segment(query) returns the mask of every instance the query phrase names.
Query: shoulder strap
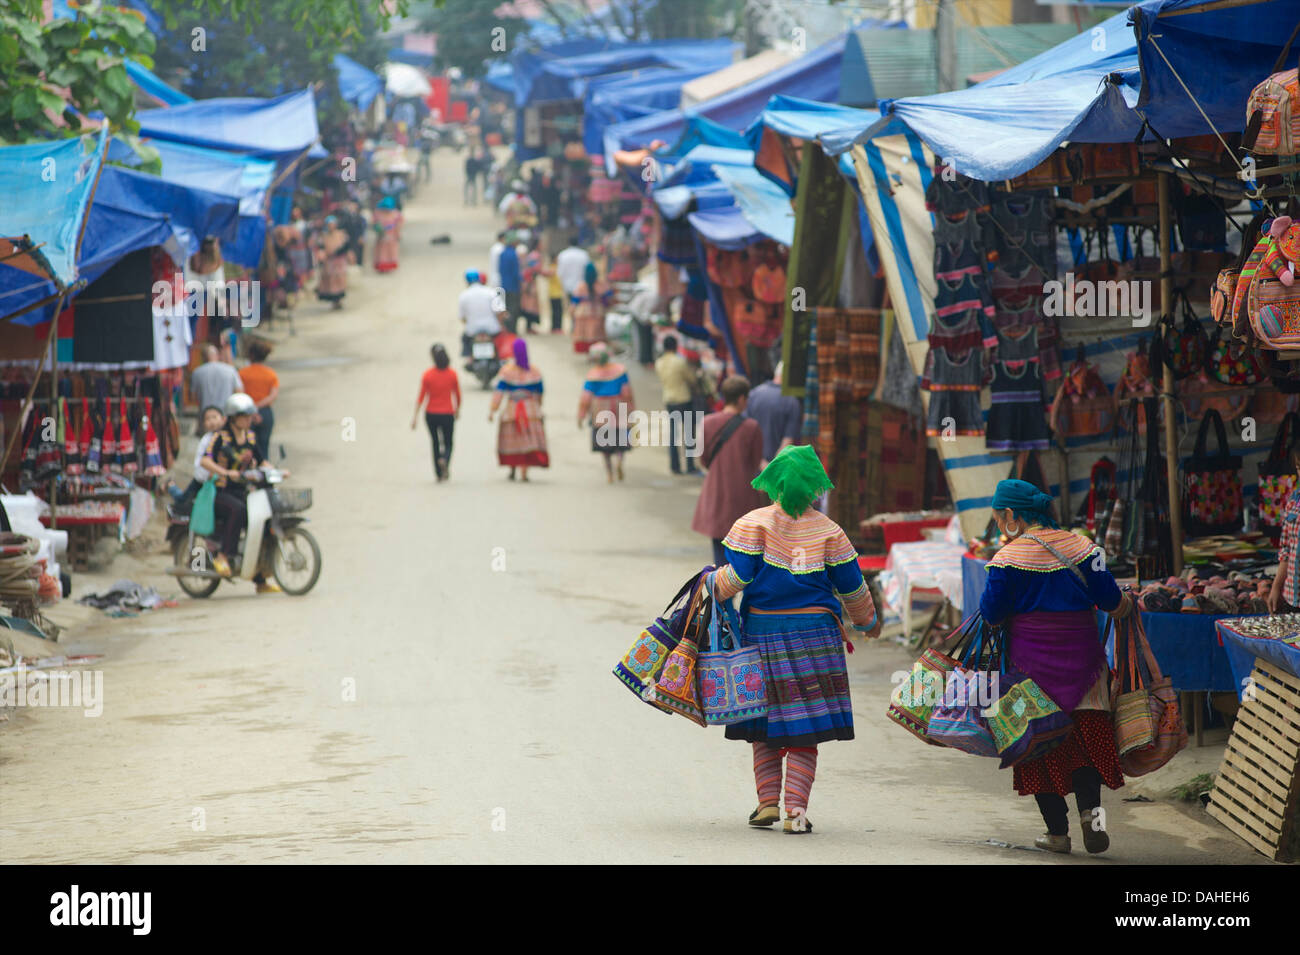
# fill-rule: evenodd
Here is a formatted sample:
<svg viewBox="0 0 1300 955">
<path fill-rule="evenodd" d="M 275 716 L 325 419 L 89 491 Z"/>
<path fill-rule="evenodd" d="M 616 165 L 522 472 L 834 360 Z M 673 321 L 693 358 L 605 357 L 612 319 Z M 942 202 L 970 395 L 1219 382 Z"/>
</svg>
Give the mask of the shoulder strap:
<svg viewBox="0 0 1300 955">
<path fill-rule="evenodd" d="M 1029 534 L 1024 534 L 1022 536 L 1042 546 L 1065 567 L 1071 570 L 1078 581 L 1086 591 L 1088 587 L 1086 579 L 1083 574 L 1076 565 L 1065 558 L 1059 550 L 1052 545 L 1037 537 Z"/>
<path fill-rule="evenodd" d="M 711 447 L 705 450 L 703 457 L 703 462 L 707 468 L 710 464 L 725 443 L 743 424 L 744 419 L 742 414 L 736 413 L 722 428 L 714 440 Z"/>
</svg>

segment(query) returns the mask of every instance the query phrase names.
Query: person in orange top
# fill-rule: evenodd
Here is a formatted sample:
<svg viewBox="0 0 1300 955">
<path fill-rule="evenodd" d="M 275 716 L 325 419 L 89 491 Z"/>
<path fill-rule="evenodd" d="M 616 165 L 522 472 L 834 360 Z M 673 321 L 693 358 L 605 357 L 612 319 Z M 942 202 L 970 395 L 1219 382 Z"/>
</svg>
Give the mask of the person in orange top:
<svg viewBox="0 0 1300 955">
<path fill-rule="evenodd" d="M 254 340 L 248 345 L 250 363 L 238 371 L 245 393 L 254 399 L 257 409 L 252 423 L 259 460 L 269 460 L 269 443 L 275 420 L 272 406 L 278 397 L 280 384 L 277 374 L 264 363 L 272 349 L 270 344 L 261 340 Z"/>
<path fill-rule="evenodd" d="M 448 479 L 454 424 L 458 417 L 462 401 L 457 372 L 450 367 L 450 358 L 444 346 L 436 343 L 431 350 L 434 365 L 423 373 L 410 429 L 416 429 L 420 408 L 424 407 L 426 423 L 430 434 L 436 479 L 440 482 Z"/>
</svg>

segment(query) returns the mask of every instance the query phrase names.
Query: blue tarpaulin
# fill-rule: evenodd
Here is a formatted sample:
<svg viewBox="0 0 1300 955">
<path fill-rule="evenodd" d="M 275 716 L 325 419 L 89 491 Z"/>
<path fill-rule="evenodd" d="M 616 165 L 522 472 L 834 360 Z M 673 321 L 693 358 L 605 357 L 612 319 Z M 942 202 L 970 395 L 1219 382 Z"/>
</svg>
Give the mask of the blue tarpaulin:
<svg viewBox="0 0 1300 955">
<path fill-rule="evenodd" d="M 961 174 L 984 181 L 1009 180 L 1035 167 L 1064 142 L 1132 142 L 1142 130 L 1142 118 L 1133 111 L 1139 89 L 1136 44 L 1123 12 L 1097 26 L 974 87 L 928 96 L 885 101 L 881 105 L 882 119 L 858 139 L 897 133 L 905 123 L 939 156 L 950 161 Z"/>
<path fill-rule="evenodd" d="M 788 247 L 793 245 L 795 218 L 789 195 L 775 183 L 750 166 L 715 166 L 715 173 L 720 181 L 730 190 L 741 213 L 756 231 Z"/>
<path fill-rule="evenodd" d="M 838 99 L 841 65 L 845 39 L 842 35 L 750 83 L 684 110 L 677 109 L 617 124 L 606 129 L 604 153 L 607 157 L 617 150 L 644 148 L 656 139 L 671 143 L 682 135 L 691 117 L 702 117 L 733 130 L 743 130 L 760 114 L 773 94 L 781 93 L 812 100 L 834 102 Z"/>
<path fill-rule="evenodd" d="M 515 91 L 515 86 L 513 66 L 507 62 L 496 62 L 490 65 L 484 77 L 483 82 L 500 91 L 513 95 Z"/>
<path fill-rule="evenodd" d="M 155 245 L 166 246 L 182 257 L 195 249 L 193 237 L 208 234 L 233 237 L 237 225 L 238 207 L 237 198 L 180 186 L 157 177 L 112 166 L 104 166 L 89 214 L 77 264 L 79 278 L 89 284 L 129 253 Z M 6 313 L 53 297 L 58 290 L 48 281 L 28 288 L 5 306 Z M 52 304 L 15 319 L 20 325 L 37 325 L 51 318 Z"/>
<path fill-rule="evenodd" d="M 605 128 L 614 124 L 676 107 L 680 101 L 682 85 L 712 71 L 711 67 L 685 70 L 668 67 L 657 67 L 593 78 L 588 82 L 583 111 L 583 143 L 588 155 L 600 155 L 603 148 Z"/>
<path fill-rule="evenodd" d="M 311 90 L 303 90 L 272 99 L 250 98 L 219 98 L 197 101 L 167 108 L 141 111 L 136 114 L 142 137 L 244 153 L 259 158 L 292 158 L 312 146 L 319 138 L 314 96 Z"/>
<path fill-rule="evenodd" d="M 1136 37 L 1136 52 L 1141 74 L 1141 87 L 1137 105 L 1163 137 L 1178 137 L 1211 133 L 1201 109 L 1220 132 L 1244 130 L 1246 123 L 1246 103 L 1253 88 L 1266 78 L 1300 17 L 1300 0 L 1271 0 L 1250 5 L 1201 10 L 1205 0 L 1150 0 L 1127 11 Z M 1283 68 L 1294 68 L 1300 55 L 1300 41 L 1292 47 Z"/>
<path fill-rule="evenodd" d="M 338 54 L 334 57 L 333 64 L 338 74 L 338 85 L 341 98 L 361 110 L 367 109 L 375 97 L 382 92 L 384 85 L 382 78 L 356 61 L 343 54 Z"/>
<path fill-rule="evenodd" d="M 147 69 L 131 60 L 127 60 L 125 64 L 129 76 L 136 86 L 150 96 L 168 106 L 178 105 L 193 102 L 193 98 L 171 87 Z"/>
<path fill-rule="evenodd" d="M 24 236 L 39 248 L 37 263 L 42 273 L 52 277 L 62 286 L 70 285 L 77 279 L 76 248 L 107 146 L 107 131 L 101 133 L 93 151 L 88 152 L 82 138 L 0 148 L 0 196 L 4 197 L 0 215 L 0 236 L 11 241 L 20 241 Z M 15 268 L 11 265 L 0 265 L 0 315 L 14 311 L 12 297 L 4 293 L 31 283 L 37 278 L 23 268 Z"/>
</svg>

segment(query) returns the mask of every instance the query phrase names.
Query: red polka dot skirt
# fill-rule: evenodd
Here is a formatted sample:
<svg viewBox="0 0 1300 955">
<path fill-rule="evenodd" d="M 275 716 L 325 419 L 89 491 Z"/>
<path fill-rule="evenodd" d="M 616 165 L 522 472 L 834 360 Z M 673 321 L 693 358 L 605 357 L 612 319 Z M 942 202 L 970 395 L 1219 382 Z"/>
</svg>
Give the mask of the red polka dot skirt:
<svg viewBox="0 0 1300 955">
<path fill-rule="evenodd" d="M 1095 767 L 1106 787 L 1113 790 L 1122 787 L 1124 783 L 1115 743 L 1113 722 L 1110 714 L 1095 710 L 1076 710 L 1072 715 L 1076 726 L 1063 743 L 1044 756 L 1013 767 L 1013 785 L 1020 795 L 1054 793 L 1064 796 L 1074 791 L 1071 776 L 1074 770 L 1084 767 Z"/>
</svg>

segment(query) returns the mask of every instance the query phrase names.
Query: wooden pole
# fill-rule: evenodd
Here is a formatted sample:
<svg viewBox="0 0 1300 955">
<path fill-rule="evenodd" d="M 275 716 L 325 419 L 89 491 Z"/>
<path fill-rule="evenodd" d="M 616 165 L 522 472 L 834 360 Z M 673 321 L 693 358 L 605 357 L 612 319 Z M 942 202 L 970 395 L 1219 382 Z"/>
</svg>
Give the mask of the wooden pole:
<svg viewBox="0 0 1300 955">
<path fill-rule="evenodd" d="M 1172 547 L 1172 570 L 1176 576 L 1183 570 L 1183 533 L 1180 490 L 1178 478 L 1178 445 L 1173 373 L 1167 364 L 1162 367 L 1162 396 L 1164 416 L 1165 447 Z M 1161 308 L 1172 311 L 1174 294 L 1170 245 L 1171 229 L 1169 174 L 1161 172 L 1157 174 L 1158 194 Z"/>
<path fill-rule="evenodd" d="M 2 457 L 0 457 L 0 474 L 3 474 L 13 450 L 20 438 L 23 430 L 21 423 L 26 416 L 26 409 L 33 404 L 41 372 L 42 359 L 38 363 L 30 389 L 22 404 L 19 419 L 20 425 L 9 438 Z M 57 310 L 56 317 L 49 334 L 42 355 L 48 351 L 52 339 L 56 338 L 57 326 Z M 60 311 L 63 300 L 62 292 L 58 299 Z"/>
<path fill-rule="evenodd" d="M 48 342 L 48 351 L 50 362 L 50 392 L 52 421 L 57 422 L 59 412 L 58 405 L 58 366 L 57 357 L 59 313 L 65 300 L 61 298 L 52 321 L 54 327 Z M 49 480 L 50 529 L 54 530 L 58 528 L 57 509 L 57 494 L 58 474 L 56 473 Z M 57 441 L 57 426 L 55 436 Z"/>
</svg>

